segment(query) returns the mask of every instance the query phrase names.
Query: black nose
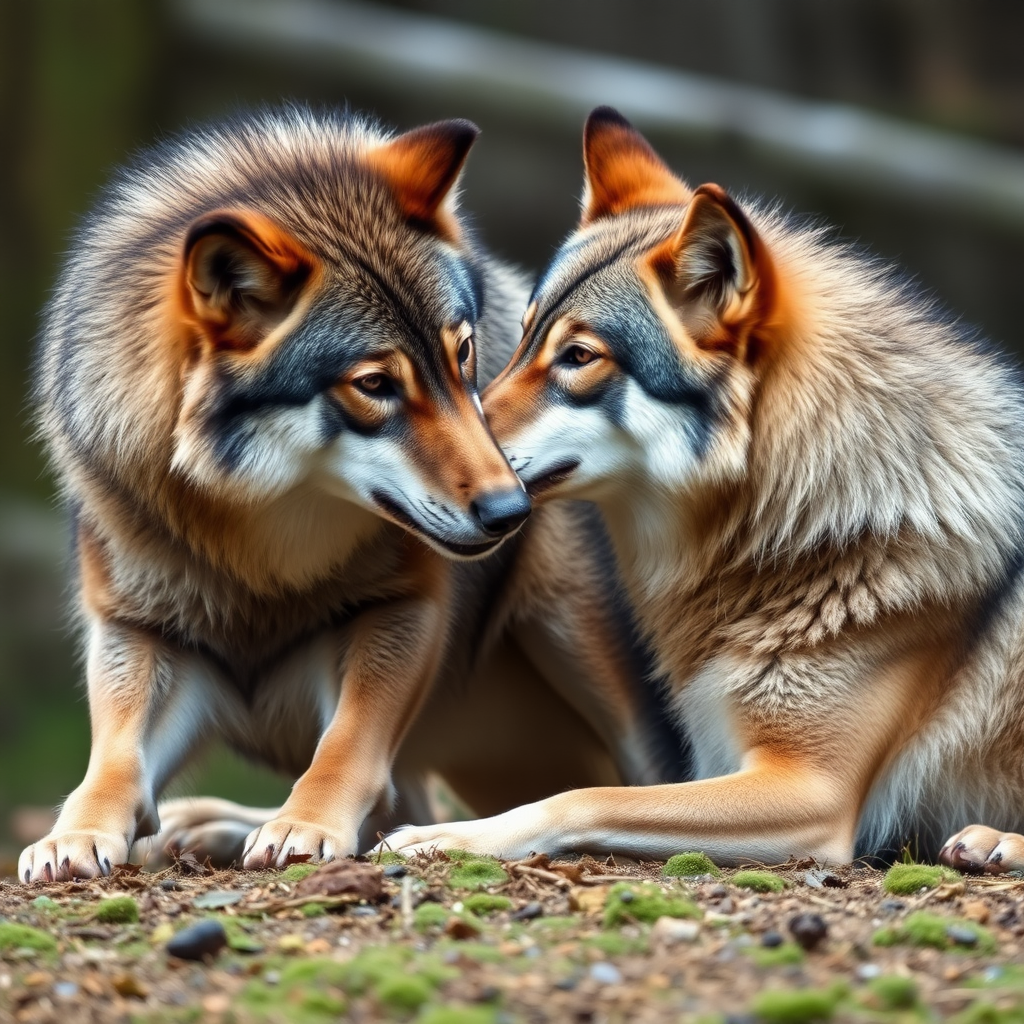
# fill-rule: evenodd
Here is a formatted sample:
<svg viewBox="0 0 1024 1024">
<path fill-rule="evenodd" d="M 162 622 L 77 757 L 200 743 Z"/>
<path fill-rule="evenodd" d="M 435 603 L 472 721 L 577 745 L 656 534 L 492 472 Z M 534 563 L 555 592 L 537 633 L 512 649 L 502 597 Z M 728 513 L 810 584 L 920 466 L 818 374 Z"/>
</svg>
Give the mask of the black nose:
<svg viewBox="0 0 1024 1024">
<path fill-rule="evenodd" d="M 493 536 L 502 536 L 514 530 L 529 516 L 531 509 L 531 502 L 524 489 L 520 488 L 488 493 L 471 502 L 470 509 L 484 531 Z"/>
</svg>

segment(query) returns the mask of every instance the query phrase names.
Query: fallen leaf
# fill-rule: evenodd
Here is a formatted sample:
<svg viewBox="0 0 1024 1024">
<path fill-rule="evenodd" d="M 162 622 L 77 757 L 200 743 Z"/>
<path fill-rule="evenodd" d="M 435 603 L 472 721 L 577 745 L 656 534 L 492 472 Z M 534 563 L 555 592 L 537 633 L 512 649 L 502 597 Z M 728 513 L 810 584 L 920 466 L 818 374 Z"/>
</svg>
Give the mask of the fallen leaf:
<svg viewBox="0 0 1024 1024">
<path fill-rule="evenodd" d="M 118 994 L 125 998 L 131 997 L 141 999 L 145 999 L 148 994 L 148 989 L 133 975 L 129 973 L 124 973 L 116 976 L 111 980 L 114 988 Z"/>
<path fill-rule="evenodd" d="M 212 869 L 208 866 L 199 862 L 193 853 L 186 852 L 179 855 L 175 861 L 176 866 L 180 868 L 183 873 L 204 876 L 212 873 Z"/>
<path fill-rule="evenodd" d="M 371 902 L 378 902 L 386 896 L 383 884 L 383 872 L 377 865 L 349 860 L 339 860 L 328 863 L 296 884 L 294 888 L 295 893 L 302 896 L 351 894 Z"/>
<path fill-rule="evenodd" d="M 581 884 L 583 876 L 583 871 L 579 864 L 571 863 L 554 863 L 549 866 L 550 871 L 560 875 L 577 885 Z"/>
<path fill-rule="evenodd" d="M 447 922 L 444 929 L 444 933 L 449 937 L 458 940 L 465 940 L 477 937 L 481 933 L 478 928 L 461 918 L 452 916 Z"/>
<path fill-rule="evenodd" d="M 191 905 L 196 909 L 218 909 L 241 902 L 245 894 L 237 891 L 219 890 L 212 890 L 194 898 Z"/>
<path fill-rule="evenodd" d="M 604 908 L 610 886 L 606 885 L 598 885 L 596 886 L 582 886 L 571 890 L 569 894 L 569 903 L 571 909 L 590 915 L 599 914 Z"/>
</svg>

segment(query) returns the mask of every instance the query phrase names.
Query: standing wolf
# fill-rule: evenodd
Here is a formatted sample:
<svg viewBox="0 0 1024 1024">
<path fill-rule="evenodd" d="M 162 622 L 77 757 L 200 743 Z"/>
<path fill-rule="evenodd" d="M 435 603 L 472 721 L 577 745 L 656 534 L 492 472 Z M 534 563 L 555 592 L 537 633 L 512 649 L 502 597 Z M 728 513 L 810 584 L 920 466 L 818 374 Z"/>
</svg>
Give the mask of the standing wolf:
<svg viewBox="0 0 1024 1024">
<path fill-rule="evenodd" d="M 438 844 L 507 855 L 596 846 L 662 857 L 696 847 L 723 863 L 810 855 L 831 862 L 898 846 L 916 834 L 923 849 L 959 867 L 1002 870 L 1023 865 L 1024 802 L 1024 393 L 1016 367 L 939 315 L 886 270 L 771 209 L 741 206 L 716 185 L 688 189 L 617 112 L 600 107 L 585 130 L 586 185 L 582 220 L 537 284 L 515 358 L 484 396 L 491 428 L 534 498 L 591 497 L 603 509 L 640 621 L 671 684 L 674 708 L 693 738 L 697 780 L 682 785 L 581 790 L 478 822 L 401 831 L 389 839 L 395 847 Z"/>
<path fill-rule="evenodd" d="M 507 360 L 515 340 L 510 330 L 527 297 L 518 277 L 482 254 L 454 211 L 453 188 L 477 129 L 466 121 L 443 122 L 394 137 L 359 117 L 291 109 L 246 117 L 190 134 L 151 152 L 117 178 L 77 238 L 46 318 L 37 373 L 42 428 L 73 514 L 93 744 L 86 778 L 66 802 L 51 834 L 22 853 L 18 874 L 27 881 L 96 875 L 127 859 L 133 841 L 158 830 L 157 795 L 199 744 L 213 735 L 299 779 L 282 809 L 260 812 L 218 802 L 173 808 L 171 831 L 200 841 L 225 831 L 248 867 L 284 863 L 291 852 L 325 859 L 354 852 L 365 816 L 389 799 L 393 764 L 403 741 L 407 799 L 425 765 L 445 770 L 471 803 L 495 810 L 575 782 L 653 777 L 642 738 L 644 706 L 625 617 L 592 541 L 600 537 L 581 511 L 541 520 L 527 539 L 479 565 L 450 562 L 491 553 L 524 522 L 531 504 L 484 423 L 476 388 Z M 576 765 L 549 763 L 550 777 L 522 767 L 520 739 L 455 713 L 470 708 L 516 720 L 507 696 L 524 685 L 576 748 Z M 606 707 L 575 712 L 565 703 L 597 677 L 606 685 Z M 589 660 L 569 656 L 566 639 L 583 630 L 603 636 Z M 433 688 L 443 665 L 446 686 Z"/>
</svg>

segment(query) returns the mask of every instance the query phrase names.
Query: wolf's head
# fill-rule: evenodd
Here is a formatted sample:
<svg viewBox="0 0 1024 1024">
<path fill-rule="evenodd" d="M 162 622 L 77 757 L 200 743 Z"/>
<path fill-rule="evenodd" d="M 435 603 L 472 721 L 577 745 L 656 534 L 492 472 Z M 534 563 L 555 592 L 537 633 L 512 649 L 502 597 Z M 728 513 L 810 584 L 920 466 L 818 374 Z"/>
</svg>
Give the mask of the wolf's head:
<svg viewBox="0 0 1024 1024">
<path fill-rule="evenodd" d="M 763 245 L 744 213 L 719 186 L 706 185 L 692 191 L 669 171 L 647 143 L 616 111 L 600 107 L 588 119 L 584 139 L 586 178 L 581 223 L 540 278 L 524 321 L 524 337 L 511 363 L 485 394 L 484 404 L 493 430 L 531 495 L 599 497 L 654 486 L 678 493 L 700 477 L 721 478 L 739 471 L 747 438 L 745 415 L 753 366 L 760 356 L 760 331 L 767 326 L 773 306 L 773 270 Z"/>
<path fill-rule="evenodd" d="M 482 555 L 518 527 L 529 513 L 529 499 L 488 431 L 477 394 L 477 333 L 487 290 L 482 257 L 454 212 L 453 189 L 478 129 L 465 120 L 433 124 L 394 138 L 349 115 L 317 115 L 299 108 L 241 119 L 170 143 L 127 172 L 87 228 L 63 287 L 73 289 L 77 270 L 98 279 L 89 301 L 111 322 L 102 329 L 121 335 L 113 360 L 89 325 L 57 323 L 67 338 L 77 398 L 68 404 L 64 435 L 127 477 L 132 487 L 159 462 L 161 432 L 170 444 L 166 473 L 200 493 L 253 508 L 293 491 L 333 495 L 402 525 L 450 557 Z M 75 315 L 59 295 L 54 320 Z"/>
</svg>

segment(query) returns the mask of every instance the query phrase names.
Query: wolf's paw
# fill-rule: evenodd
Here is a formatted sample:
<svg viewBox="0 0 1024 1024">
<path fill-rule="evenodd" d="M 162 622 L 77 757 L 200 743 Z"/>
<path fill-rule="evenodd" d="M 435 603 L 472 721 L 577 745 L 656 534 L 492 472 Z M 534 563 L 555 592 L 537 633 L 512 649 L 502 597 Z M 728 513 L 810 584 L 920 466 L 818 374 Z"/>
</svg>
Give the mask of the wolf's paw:
<svg viewBox="0 0 1024 1024">
<path fill-rule="evenodd" d="M 489 855 L 507 859 L 517 859 L 535 852 L 552 852 L 540 849 L 544 844 L 522 813 L 526 807 L 490 818 L 425 826 L 405 826 L 388 835 L 380 848 L 393 850 L 407 855 L 438 850 L 456 849 L 480 855 Z"/>
<path fill-rule="evenodd" d="M 244 844 L 243 867 L 250 870 L 257 870 L 286 866 L 289 857 L 295 855 L 309 855 L 313 862 L 324 862 L 353 854 L 356 850 L 356 837 L 331 831 L 318 824 L 281 817 L 274 819 L 249 834 Z"/>
<path fill-rule="evenodd" d="M 123 835 L 82 831 L 66 831 L 53 833 L 23 851 L 19 860 L 18 873 L 20 879 L 27 883 L 60 881 L 109 875 L 115 865 L 124 864 L 128 858 L 128 843 Z"/>
<path fill-rule="evenodd" d="M 961 871 L 995 873 L 1024 869 L 1024 836 L 1014 833 L 1006 833 L 981 825 L 971 825 L 951 837 L 940 851 L 939 858 L 940 862 Z"/>
</svg>

